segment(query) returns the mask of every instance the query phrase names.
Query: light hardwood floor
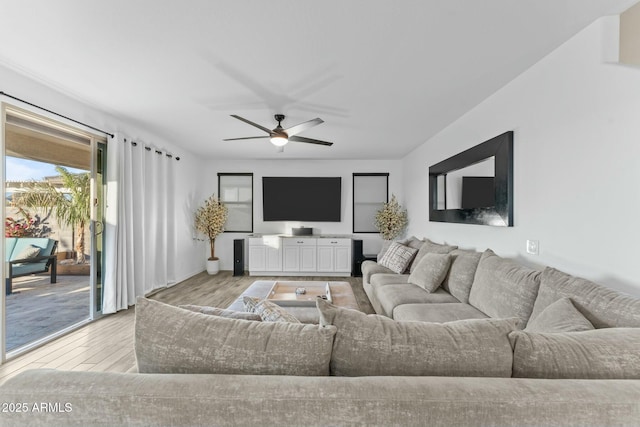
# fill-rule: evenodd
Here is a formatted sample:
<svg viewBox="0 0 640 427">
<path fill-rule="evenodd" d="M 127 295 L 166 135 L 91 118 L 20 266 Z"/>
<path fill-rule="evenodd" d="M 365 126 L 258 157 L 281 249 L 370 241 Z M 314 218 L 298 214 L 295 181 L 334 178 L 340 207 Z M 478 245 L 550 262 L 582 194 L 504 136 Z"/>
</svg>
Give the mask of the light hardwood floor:
<svg viewBox="0 0 640 427">
<path fill-rule="evenodd" d="M 125 372 L 134 366 L 135 362 L 133 350 L 134 309 L 129 309 L 102 318 L 66 335 L 16 358 L 10 360 L 0 366 L 0 383 L 17 374 L 28 369 L 45 368 L 64 370 Z M 172 305 L 189 304 L 222 307 L 227 307 L 252 283 L 257 280 L 313 280 L 346 281 L 351 283 L 361 310 L 367 313 L 374 312 L 364 292 L 361 278 L 297 277 L 251 277 L 247 276 L 233 277 L 230 272 L 222 272 L 215 276 L 210 276 L 203 272 L 167 289 L 162 290 L 149 297 Z"/>
</svg>

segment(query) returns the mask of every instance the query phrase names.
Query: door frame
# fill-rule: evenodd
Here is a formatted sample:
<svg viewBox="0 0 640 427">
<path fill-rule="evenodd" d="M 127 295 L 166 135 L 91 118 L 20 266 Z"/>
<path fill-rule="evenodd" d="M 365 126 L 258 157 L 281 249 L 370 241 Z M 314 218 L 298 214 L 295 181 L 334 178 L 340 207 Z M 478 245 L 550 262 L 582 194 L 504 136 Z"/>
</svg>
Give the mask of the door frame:
<svg viewBox="0 0 640 427">
<path fill-rule="evenodd" d="M 37 340 L 17 349 L 7 353 L 6 344 L 6 298 L 3 284 L 0 294 L 0 365 L 6 361 L 47 343 L 101 317 L 102 311 L 96 309 L 96 262 L 95 254 L 96 250 L 95 239 L 96 227 L 94 223 L 97 213 L 93 202 L 99 193 L 96 188 L 97 154 L 98 144 L 103 144 L 106 149 L 108 143 L 106 135 L 100 135 L 77 123 L 59 118 L 52 114 L 41 112 L 35 109 L 19 107 L 12 102 L 0 101 L 0 153 L 2 157 L 0 164 L 0 181 L 3 189 L 6 188 L 5 131 L 7 114 L 12 113 L 41 124 L 83 137 L 90 141 L 91 159 L 90 165 L 91 181 L 91 204 L 90 237 L 91 245 L 90 286 L 89 299 L 90 297 L 89 315 L 87 319 L 67 327 L 51 335 Z M 6 272 L 4 233 L 2 233 L 0 240 L 0 272 L 4 284 Z M 106 202 L 106 179 L 103 183 L 102 198 L 104 207 Z M 1 211 L 2 217 L 6 219 L 6 203 L 2 203 Z M 102 171 L 106 178 L 106 169 Z M 104 160 L 106 166 L 106 150 Z M 104 265 L 101 272 L 105 273 Z"/>
</svg>

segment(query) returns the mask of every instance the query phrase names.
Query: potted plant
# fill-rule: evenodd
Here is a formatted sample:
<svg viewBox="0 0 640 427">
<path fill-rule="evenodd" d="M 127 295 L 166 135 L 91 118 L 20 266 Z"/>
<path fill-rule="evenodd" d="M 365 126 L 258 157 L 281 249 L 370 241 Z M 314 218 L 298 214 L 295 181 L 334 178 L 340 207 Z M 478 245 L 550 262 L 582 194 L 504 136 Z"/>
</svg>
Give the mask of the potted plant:
<svg viewBox="0 0 640 427">
<path fill-rule="evenodd" d="M 399 236 L 405 228 L 408 222 L 406 209 L 402 208 L 393 194 L 390 201 L 384 203 L 382 208 L 376 213 L 375 220 L 375 224 L 376 228 L 380 233 L 383 239 L 389 241 Z"/>
<path fill-rule="evenodd" d="M 215 255 L 215 240 L 218 235 L 224 231 L 224 227 L 228 214 L 228 209 L 214 194 L 205 201 L 203 206 L 199 207 L 196 211 L 195 216 L 195 228 L 209 239 L 210 247 L 210 256 L 207 261 L 207 272 L 212 275 L 219 273 L 219 260 Z"/>
</svg>

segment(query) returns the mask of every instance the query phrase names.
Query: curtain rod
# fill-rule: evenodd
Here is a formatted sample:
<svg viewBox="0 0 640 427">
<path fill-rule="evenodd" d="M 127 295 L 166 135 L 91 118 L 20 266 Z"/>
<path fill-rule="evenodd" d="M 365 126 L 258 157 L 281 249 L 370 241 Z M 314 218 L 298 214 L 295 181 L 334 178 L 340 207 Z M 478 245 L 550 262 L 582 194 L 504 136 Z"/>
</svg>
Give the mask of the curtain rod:
<svg viewBox="0 0 640 427">
<path fill-rule="evenodd" d="M 92 126 L 76 120 L 45 108 L 29 102 L 14 96 L 8 94 L 3 91 L 0 91 L 0 95 L 13 99 L 39 109 L 71 121 L 75 123 L 79 124 L 91 129 L 102 133 L 109 136 L 109 137 L 114 138 L 113 134 Z"/>
<path fill-rule="evenodd" d="M 147 151 L 151 151 L 153 147 L 147 146 L 143 144 L 144 149 Z M 139 145 L 137 144 L 139 143 L 132 140 L 130 140 L 131 145 L 135 147 L 135 146 Z M 154 148 L 153 148 L 156 154 L 163 154 L 163 152 Z M 171 154 L 165 152 L 166 157 L 171 158 L 175 157 Z M 180 157 L 176 156 L 175 159 L 180 162 Z M 128 141 L 125 137 L 124 141 L 125 143 L 130 141 Z"/>
</svg>

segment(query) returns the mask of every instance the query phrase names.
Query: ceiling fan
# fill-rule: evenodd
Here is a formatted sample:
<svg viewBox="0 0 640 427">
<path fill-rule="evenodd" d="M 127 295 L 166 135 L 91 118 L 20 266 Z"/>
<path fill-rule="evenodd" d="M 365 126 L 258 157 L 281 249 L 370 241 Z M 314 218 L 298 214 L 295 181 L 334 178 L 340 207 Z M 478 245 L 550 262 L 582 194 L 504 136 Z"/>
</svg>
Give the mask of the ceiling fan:
<svg viewBox="0 0 640 427">
<path fill-rule="evenodd" d="M 267 128 L 237 115 L 230 115 L 233 117 L 266 132 L 269 136 L 263 136 L 247 137 L 224 139 L 224 141 L 255 139 L 269 138 L 271 143 L 278 148 L 281 153 L 286 145 L 289 141 L 307 143 L 328 146 L 334 145 L 333 143 L 299 136 L 296 135 L 312 127 L 323 123 L 323 119 L 317 118 L 313 119 L 288 128 L 282 128 L 281 123 L 286 117 L 282 114 L 276 114 L 274 117 L 278 124 L 273 130 Z"/>
</svg>

